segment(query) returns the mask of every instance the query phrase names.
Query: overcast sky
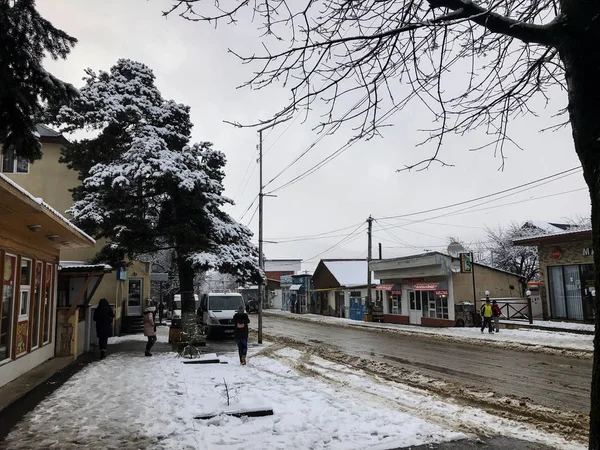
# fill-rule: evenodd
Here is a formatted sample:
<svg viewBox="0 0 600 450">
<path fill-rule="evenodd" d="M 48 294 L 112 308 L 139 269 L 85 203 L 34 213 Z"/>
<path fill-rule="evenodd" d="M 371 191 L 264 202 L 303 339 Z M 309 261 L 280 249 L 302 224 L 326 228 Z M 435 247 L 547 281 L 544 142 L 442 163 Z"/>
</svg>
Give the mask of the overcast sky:
<svg viewBox="0 0 600 450">
<path fill-rule="evenodd" d="M 435 208 L 495 192 L 578 166 L 570 129 L 540 133 L 540 129 L 552 125 L 548 113 L 511 122 L 510 135 L 525 151 L 510 147 L 506 149 L 507 160 L 503 171 L 498 171 L 501 161 L 491 150 L 468 152 L 471 137 L 449 140 L 441 156 L 455 167 L 432 166 L 428 171 L 395 173 L 397 169 L 423 158 L 428 149 L 414 146 L 425 137 L 418 130 L 431 126 L 430 117 L 418 104 L 410 108 L 396 113 L 389 122 L 394 126 L 384 130 L 384 137 L 356 144 L 332 162 L 305 179 L 277 193 L 277 198 L 265 198 L 264 235 L 266 240 L 279 240 L 340 230 L 320 239 L 264 244 L 267 258 L 300 258 L 308 260 L 304 268 L 311 269 L 319 259 L 312 258 L 335 245 L 369 216 L 380 218 Z M 242 20 L 237 26 L 221 26 L 217 30 L 204 23 L 192 23 L 175 16 L 165 19 L 160 13 L 172 3 L 168 0 L 38 0 L 38 9 L 52 23 L 78 39 L 79 43 L 66 61 L 47 61 L 46 68 L 59 77 L 80 88 L 85 67 L 107 70 L 120 58 L 130 58 L 144 63 L 153 69 L 163 96 L 191 106 L 195 141 L 208 140 L 227 155 L 226 194 L 238 203 L 230 211 L 236 220 L 242 216 L 256 197 L 258 190 L 258 171 L 255 152 L 258 141 L 256 130 L 235 128 L 222 121 L 229 120 L 245 123 L 267 118 L 274 110 L 285 105 L 290 93 L 280 85 L 263 92 L 235 88 L 252 76 L 252 67 L 242 65 L 228 48 L 247 54 L 260 50 L 259 34 L 254 24 Z M 581 171 L 542 186 L 496 200 L 395 220 L 378 220 L 374 226 L 374 255 L 378 243 L 382 242 L 384 258 L 446 248 L 448 235 L 456 236 L 468 242 L 485 239 L 484 228 L 528 220 L 559 221 L 578 215 L 589 216 L 589 201 Z M 317 117 L 303 124 L 301 120 L 277 126 L 272 132 L 265 132 L 264 178 L 266 183 L 318 137 L 311 129 Z M 352 129 L 343 128 L 334 135 L 322 139 L 304 158 L 267 187 L 266 192 L 295 177 L 343 145 L 352 135 Z M 320 257 L 335 258 L 357 258 L 367 256 L 367 232 L 362 232 Z M 241 221 L 258 234 L 258 216 L 253 205 Z M 399 93 L 409 88 L 400 86 Z M 455 213 L 468 206 L 473 208 Z"/>
</svg>

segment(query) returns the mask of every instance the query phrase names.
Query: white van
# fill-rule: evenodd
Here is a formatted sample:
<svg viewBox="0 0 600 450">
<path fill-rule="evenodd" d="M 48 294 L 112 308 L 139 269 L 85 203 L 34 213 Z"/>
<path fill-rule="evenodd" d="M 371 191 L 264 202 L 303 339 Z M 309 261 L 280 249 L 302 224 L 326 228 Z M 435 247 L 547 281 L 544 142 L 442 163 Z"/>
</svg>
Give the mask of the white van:
<svg viewBox="0 0 600 450">
<path fill-rule="evenodd" d="M 209 293 L 203 295 L 200 302 L 200 306 L 198 310 L 198 315 L 201 323 L 207 336 L 223 335 L 228 336 L 233 336 L 235 326 L 232 322 L 233 317 L 237 312 L 240 306 L 245 308 L 245 304 L 242 295 L 238 293 Z"/>
<path fill-rule="evenodd" d="M 167 312 L 167 319 L 181 319 L 181 308 L 182 310 L 181 295 L 179 294 L 174 295 L 174 300 L 171 308 Z M 199 298 L 197 294 L 194 294 L 195 306 L 194 310 L 196 311 L 199 306 Z"/>
</svg>

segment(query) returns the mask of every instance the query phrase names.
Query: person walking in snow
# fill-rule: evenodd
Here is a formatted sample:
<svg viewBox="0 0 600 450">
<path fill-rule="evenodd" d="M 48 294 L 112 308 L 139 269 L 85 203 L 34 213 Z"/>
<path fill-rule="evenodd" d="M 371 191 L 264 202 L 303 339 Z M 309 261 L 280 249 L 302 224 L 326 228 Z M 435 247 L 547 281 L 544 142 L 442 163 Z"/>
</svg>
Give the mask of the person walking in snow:
<svg viewBox="0 0 600 450">
<path fill-rule="evenodd" d="M 493 315 L 495 332 L 498 333 L 499 331 L 499 325 L 500 321 L 501 311 L 500 307 L 498 305 L 496 300 L 492 300 L 492 313 Z"/>
<path fill-rule="evenodd" d="M 156 328 L 154 323 L 153 308 L 147 307 L 144 312 L 144 334 L 148 339 L 146 346 L 145 352 L 145 356 L 149 357 L 153 355 L 150 352 L 150 351 L 157 339 L 156 334 Z"/>
<path fill-rule="evenodd" d="M 106 355 L 108 338 L 112 336 L 113 327 L 112 323 L 115 315 L 106 297 L 99 300 L 98 307 L 94 310 L 93 319 L 96 324 L 96 331 L 99 343 L 100 355 L 100 359 L 104 359 Z"/>
<path fill-rule="evenodd" d="M 493 309 L 489 297 L 486 297 L 486 301 L 482 306 L 480 312 L 483 320 L 482 321 L 481 332 L 483 333 L 484 329 L 485 329 L 487 325 L 489 329 L 489 333 L 493 333 L 492 325 Z"/>
<path fill-rule="evenodd" d="M 238 347 L 239 358 L 242 365 L 246 365 L 247 344 L 248 336 L 248 325 L 250 321 L 248 315 L 244 310 L 244 306 L 240 306 L 237 313 L 233 316 L 233 322 L 235 326 L 234 333 L 234 338 L 236 343 Z"/>
</svg>

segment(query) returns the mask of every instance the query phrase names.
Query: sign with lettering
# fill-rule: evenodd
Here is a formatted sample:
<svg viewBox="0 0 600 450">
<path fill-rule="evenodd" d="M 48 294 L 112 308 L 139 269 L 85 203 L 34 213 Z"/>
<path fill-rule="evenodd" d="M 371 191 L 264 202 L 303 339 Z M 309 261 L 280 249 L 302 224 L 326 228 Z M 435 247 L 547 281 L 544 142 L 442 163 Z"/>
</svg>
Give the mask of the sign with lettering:
<svg viewBox="0 0 600 450">
<path fill-rule="evenodd" d="M 436 290 L 435 293 L 436 296 L 448 296 L 448 290 Z"/>
<path fill-rule="evenodd" d="M 594 253 L 593 248 L 584 248 L 583 251 L 583 256 L 593 256 Z"/>
<path fill-rule="evenodd" d="M 471 273 L 472 271 L 472 254 L 470 253 L 460 253 L 461 274 L 462 273 Z"/>
<path fill-rule="evenodd" d="M 438 282 L 433 282 L 431 283 L 414 283 L 413 286 L 413 290 L 418 291 L 423 291 L 436 290 L 439 284 Z"/>
<path fill-rule="evenodd" d="M 394 285 L 392 284 L 380 284 L 376 286 L 376 290 L 379 291 L 391 291 Z"/>
</svg>

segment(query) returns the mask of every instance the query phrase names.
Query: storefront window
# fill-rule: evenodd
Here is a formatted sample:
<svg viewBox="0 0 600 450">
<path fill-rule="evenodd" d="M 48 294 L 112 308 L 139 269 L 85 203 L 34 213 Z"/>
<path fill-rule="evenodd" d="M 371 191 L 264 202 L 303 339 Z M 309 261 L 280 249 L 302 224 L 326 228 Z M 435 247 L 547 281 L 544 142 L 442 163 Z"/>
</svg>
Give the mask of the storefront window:
<svg viewBox="0 0 600 450">
<path fill-rule="evenodd" d="M 564 318 L 574 320 L 592 320 L 594 316 L 593 305 L 595 293 L 594 284 L 594 267 L 590 264 L 577 265 L 553 266 L 548 267 L 548 290 L 551 312 L 553 318 Z"/>
<path fill-rule="evenodd" d="M 13 320 L 12 315 L 13 313 L 16 266 L 16 256 L 6 254 L 4 261 L 4 267 L 1 311 L 0 330 L 0 360 L 10 358 L 11 352 L 12 324 Z"/>
<path fill-rule="evenodd" d="M 19 320 L 27 320 L 29 315 L 30 299 L 31 279 L 32 265 L 32 261 L 22 257 L 21 262 L 20 292 L 20 305 Z"/>
<path fill-rule="evenodd" d="M 449 317 L 448 306 L 448 299 L 446 295 L 436 295 L 436 316 L 437 318 L 448 319 Z"/>
<path fill-rule="evenodd" d="M 50 339 L 51 319 L 52 286 L 53 269 L 51 264 L 46 264 L 46 275 L 45 279 L 44 300 L 44 314 L 43 337 L 43 342 L 44 344 L 48 343 Z"/>
<path fill-rule="evenodd" d="M 35 276 L 35 287 L 34 296 L 32 324 L 32 348 L 38 347 L 39 343 L 40 315 L 42 304 L 42 281 L 43 263 L 37 261 L 36 265 Z"/>
</svg>

